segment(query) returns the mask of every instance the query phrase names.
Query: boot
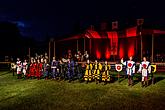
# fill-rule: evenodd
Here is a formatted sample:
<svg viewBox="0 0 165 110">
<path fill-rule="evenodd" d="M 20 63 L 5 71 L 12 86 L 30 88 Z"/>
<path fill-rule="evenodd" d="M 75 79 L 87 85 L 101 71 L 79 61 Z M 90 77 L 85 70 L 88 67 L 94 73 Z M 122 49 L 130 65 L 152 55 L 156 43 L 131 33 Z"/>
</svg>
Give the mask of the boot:
<svg viewBox="0 0 165 110">
<path fill-rule="evenodd" d="M 98 82 L 96 78 L 95 81 L 97 85 L 98 83 Z"/>
<path fill-rule="evenodd" d="M 132 88 L 133 84 L 133 81 L 131 79 L 130 81 L 130 85 Z"/>
<path fill-rule="evenodd" d="M 88 81 L 86 81 L 86 84 L 88 84 Z"/>
<path fill-rule="evenodd" d="M 144 87 L 143 81 L 141 81 L 141 87 Z"/>
<path fill-rule="evenodd" d="M 128 86 L 130 86 L 130 79 L 128 79 Z"/>
<path fill-rule="evenodd" d="M 107 83 L 107 81 L 105 81 L 104 84 L 105 86 Z"/>
</svg>

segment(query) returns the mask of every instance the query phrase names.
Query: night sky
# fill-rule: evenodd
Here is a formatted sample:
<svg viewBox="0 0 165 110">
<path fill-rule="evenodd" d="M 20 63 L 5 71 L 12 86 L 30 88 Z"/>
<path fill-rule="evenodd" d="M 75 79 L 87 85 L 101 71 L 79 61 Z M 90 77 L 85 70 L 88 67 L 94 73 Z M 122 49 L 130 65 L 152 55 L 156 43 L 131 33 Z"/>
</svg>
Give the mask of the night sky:
<svg viewBox="0 0 165 110">
<path fill-rule="evenodd" d="M 54 0 L 1 0 L 0 5 L 0 21 L 7 21 L 12 22 L 17 24 L 23 36 L 32 36 L 37 39 L 44 39 L 46 35 L 57 36 L 57 37 L 70 34 L 75 32 L 75 27 L 80 26 L 81 28 L 85 28 L 92 24 L 96 24 L 105 21 L 111 22 L 117 19 L 121 23 L 128 23 L 136 24 L 136 18 L 144 18 L 146 23 L 148 22 L 149 24 L 163 26 L 165 25 L 165 17 L 164 13 L 165 7 L 163 3 L 157 0 L 154 2 L 148 0 L 144 2 L 144 0 L 106 0 L 108 1 L 102 0 L 65 0 L 58 0 L 60 1 Z"/>
</svg>

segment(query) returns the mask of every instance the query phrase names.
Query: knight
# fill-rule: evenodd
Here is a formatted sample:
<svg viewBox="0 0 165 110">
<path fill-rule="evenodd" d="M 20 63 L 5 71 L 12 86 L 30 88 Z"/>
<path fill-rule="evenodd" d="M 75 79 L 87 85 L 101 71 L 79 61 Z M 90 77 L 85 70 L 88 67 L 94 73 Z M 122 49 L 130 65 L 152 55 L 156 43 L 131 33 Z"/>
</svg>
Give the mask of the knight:
<svg viewBox="0 0 165 110">
<path fill-rule="evenodd" d="M 84 79 L 86 82 L 86 84 L 91 81 L 92 81 L 92 70 L 93 66 L 91 62 L 90 64 L 89 58 L 86 63 L 86 68 L 85 72 Z"/>
<path fill-rule="evenodd" d="M 126 66 L 126 73 L 128 77 L 128 86 L 133 86 L 133 76 L 135 72 L 135 61 L 134 63 L 133 58 L 134 57 L 130 56 L 128 61 L 126 61 L 124 62 L 122 57 L 121 62 L 121 63 Z"/>
<path fill-rule="evenodd" d="M 93 78 L 95 81 L 97 85 L 99 81 L 100 83 L 101 77 L 101 73 L 102 67 L 101 63 L 99 63 L 96 59 L 95 62 L 93 66 L 93 71 L 94 69 L 93 74 Z"/>
<path fill-rule="evenodd" d="M 103 67 L 102 80 L 103 82 L 104 80 L 104 85 L 106 85 L 108 81 L 109 83 L 111 78 L 110 75 L 110 70 L 111 68 L 110 63 L 109 65 L 107 61 L 105 61 Z"/>
<path fill-rule="evenodd" d="M 146 57 L 143 57 L 143 61 L 140 63 L 138 73 L 141 73 L 142 75 L 142 77 L 141 84 L 143 88 L 144 86 L 147 87 L 148 85 L 148 76 L 151 72 L 151 65 L 149 61 L 147 61 Z"/>
</svg>

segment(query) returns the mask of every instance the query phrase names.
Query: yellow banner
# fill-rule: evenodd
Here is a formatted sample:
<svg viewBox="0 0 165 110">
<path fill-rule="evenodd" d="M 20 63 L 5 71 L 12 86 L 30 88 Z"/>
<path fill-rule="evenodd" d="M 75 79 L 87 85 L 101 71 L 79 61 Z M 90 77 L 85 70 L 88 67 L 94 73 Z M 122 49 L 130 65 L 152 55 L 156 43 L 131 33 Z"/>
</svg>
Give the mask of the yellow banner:
<svg viewBox="0 0 165 110">
<path fill-rule="evenodd" d="M 154 73 L 156 72 L 156 66 L 157 65 L 153 64 L 151 66 L 151 72 Z"/>
</svg>

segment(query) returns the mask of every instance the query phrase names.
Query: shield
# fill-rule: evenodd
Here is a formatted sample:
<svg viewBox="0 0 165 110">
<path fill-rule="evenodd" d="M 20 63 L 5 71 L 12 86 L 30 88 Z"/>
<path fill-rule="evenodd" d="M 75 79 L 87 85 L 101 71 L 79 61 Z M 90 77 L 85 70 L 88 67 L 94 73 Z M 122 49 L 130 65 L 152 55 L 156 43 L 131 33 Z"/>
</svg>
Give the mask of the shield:
<svg viewBox="0 0 165 110">
<path fill-rule="evenodd" d="M 152 64 L 151 67 L 151 72 L 154 73 L 156 72 L 156 65 Z"/>
<path fill-rule="evenodd" d="M 120 72 L 121 70 L 122 72 L 122 64 L 116 64 L 115 67 L 116 71 Z"/>
<path fill-rule="evenodd" d="M 127 64 L 128 68 L 132 68 L 132 63 L 129 63 Z"/>
</svg>

